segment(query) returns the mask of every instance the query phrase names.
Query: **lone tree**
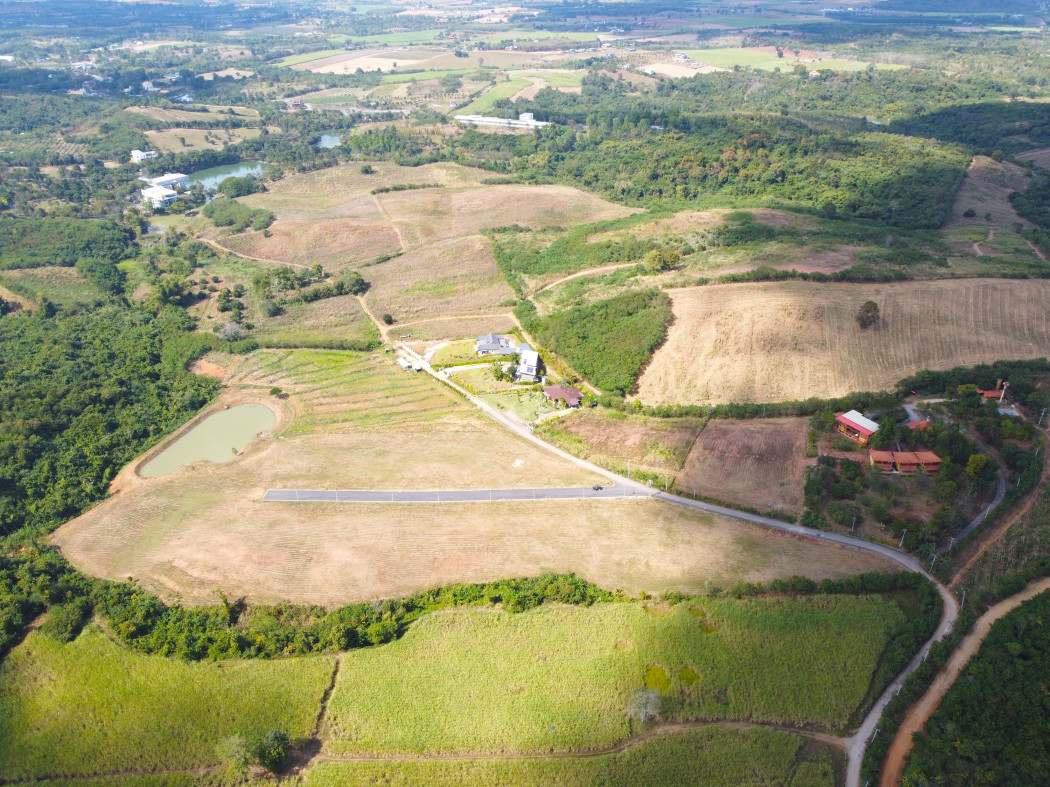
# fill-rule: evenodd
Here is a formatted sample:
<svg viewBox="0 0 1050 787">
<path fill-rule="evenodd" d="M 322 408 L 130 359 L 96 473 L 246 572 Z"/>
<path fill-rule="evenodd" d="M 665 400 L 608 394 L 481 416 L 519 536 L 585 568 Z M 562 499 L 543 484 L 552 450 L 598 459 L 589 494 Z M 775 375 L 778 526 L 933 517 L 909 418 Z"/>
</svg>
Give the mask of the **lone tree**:
<svg viewBox="0 0 1050 787">
<path fill-rule="evenodd" d="M 635 692 L 627 709 L 628 715 L 635 719 L 643 725 L 656 721 L 659 717 L 662 710 L 662 703 L 659 693 L 653 689 L 642 688 Z"/>
<path fill-rule="evenodd" d="M 856 320 L 862 329 L 866 329 L 877 324 L 880 318 L 879 307 L 874 301 L 869 300 L 862 304 L 856 316 Z"/>
</svg>

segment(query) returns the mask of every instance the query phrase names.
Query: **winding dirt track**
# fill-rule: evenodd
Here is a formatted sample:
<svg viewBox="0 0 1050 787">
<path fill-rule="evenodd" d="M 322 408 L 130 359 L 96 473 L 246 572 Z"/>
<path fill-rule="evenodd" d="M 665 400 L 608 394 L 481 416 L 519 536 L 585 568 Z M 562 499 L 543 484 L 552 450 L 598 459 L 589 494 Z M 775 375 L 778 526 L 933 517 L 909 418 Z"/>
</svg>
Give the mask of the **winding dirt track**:
<svg viewBox="0 0 1050 787">
<path fill-rule="evenodd" d="M 879 787 L 895 787 L 901 780 L 906 759 L 913 746 L 913 735 L 921 730 L 989 633 L 993 624 L 1026 601 L 1050 589 L 1050 578 L 1045 578 L 1029 585 L 1025 590 L 998 603 L 978 619 L 973 630 L 953 653 L 944 669 L 936 678 L 919 702 L 910 709 L 895 737 L 886 758 Z"/>
</svg>

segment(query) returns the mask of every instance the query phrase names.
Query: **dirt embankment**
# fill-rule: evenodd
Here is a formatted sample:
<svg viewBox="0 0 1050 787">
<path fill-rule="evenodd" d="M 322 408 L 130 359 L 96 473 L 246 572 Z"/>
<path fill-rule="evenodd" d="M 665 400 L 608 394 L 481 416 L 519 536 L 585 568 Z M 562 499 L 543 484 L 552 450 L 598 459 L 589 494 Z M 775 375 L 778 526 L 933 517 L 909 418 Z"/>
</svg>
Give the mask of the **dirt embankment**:
<svg viewBox="0 0 1050 787">
<path fill-rule="evenodd" d="M 1026 601 L 1050 589 L 1050 578 L 1045 578 L 1029 585 L 1025 590 L 998 603 L 978 619 L 972 632 L 965 638 L 949 660 L 945 668 L 936 678 L 919 702 L 912 707 L 898 731 L 887 755 L 880 781 L 880 787 L 896 787 L 900 782 L 907 757 L 913 746 L 913 735 L 921 730 L 989 633 L 993 624 Z"/>
</svg>

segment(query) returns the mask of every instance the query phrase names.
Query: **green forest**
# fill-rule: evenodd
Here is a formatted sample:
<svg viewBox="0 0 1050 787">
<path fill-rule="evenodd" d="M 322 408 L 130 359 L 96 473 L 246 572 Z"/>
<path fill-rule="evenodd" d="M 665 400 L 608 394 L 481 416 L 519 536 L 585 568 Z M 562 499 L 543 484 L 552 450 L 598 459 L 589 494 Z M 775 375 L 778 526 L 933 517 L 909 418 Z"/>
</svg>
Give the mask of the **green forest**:
<svg viewBox="0 0 1050 787">
<path fill-rule="evenodd" d="M 545 318 L 532 317 L 527 309 L 519 310 L 519 315 L 528 331 L 542 344 L 562 356 L 583 376 L 607 393 L 625 395 L 633 389 L 638 376 L 654 350 L 663 340 L 672 316 L 669 297 L 659 290 L 650 289 L 617 296 L 609 299 L 555 313 Z"/>
<path fill-rule="evenodd" d="M 1045 593 L 1025 603 L 998 622 L 927 723 L 907 763 L 903 786 L 989 784 L 1019 787 L 1043 782 L 1050 767 L 1050 699 L 1045 688 L 1050 661 L 1050 629 L 1046 624 L 1050 611 L 1050 594 Z"/>
</svg>

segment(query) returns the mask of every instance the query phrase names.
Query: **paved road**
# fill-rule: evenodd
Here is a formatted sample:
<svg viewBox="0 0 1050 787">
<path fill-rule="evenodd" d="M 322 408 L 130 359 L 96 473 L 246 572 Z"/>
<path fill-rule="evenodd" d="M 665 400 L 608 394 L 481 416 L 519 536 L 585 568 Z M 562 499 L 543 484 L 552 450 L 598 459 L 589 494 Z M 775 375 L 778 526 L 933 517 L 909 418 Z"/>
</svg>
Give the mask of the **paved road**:
<svg viewBox="0 0 1050 787">
<path fill-rule="evenodd" d="M 947 588 L 933 578 L 915 557 L 888 546 L 840 534 L 817 530 L 666 493 L 658 492 L 653 497 L 670 503 L 772 528 L 797 535 L 859 549 L 888 558 L 907 570 L 920 573 L 935 583 L 944 602 L 942 617 L 936 631 L 906 668 L 886 690 L 873 707 L 854 736 L 847 740 L 848 761 L 846 787 L 861 787 L 860 778 L 862 760 L 868 743 L 872 737 L 886 705 L 899 685 L 916 669 L 931 646 L 950 632 L 958 615 L 957 603 Z M 647 494 L 652 491 L 639 483 L 622 477 L 568 453 L 534 436 L 528 426 L 512 420 L 431 367 L 423 358 L 404 345 L 399 345 L 406 355 L 421 362 L 423 370 L 457 391 L 491 418 L 516 434 L 573 463 L 605 477 L 617 485 L 632 486 Z"/>
<path fill-rule="evenodd" d="M 655 494 L 651 489 L 621 486 L 603 486 L 597 490 L 589 487 L 514 489 L 444 490 L 298 490 L 276 489 L 268 490 L 262 499 L 268 502 L 424 503 L 483 502 L 535 500 L 588 499 L 621 499 L 627 497 L 650 497 Z"/>
</svg>

